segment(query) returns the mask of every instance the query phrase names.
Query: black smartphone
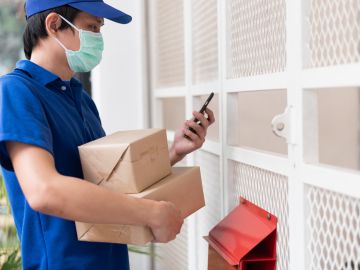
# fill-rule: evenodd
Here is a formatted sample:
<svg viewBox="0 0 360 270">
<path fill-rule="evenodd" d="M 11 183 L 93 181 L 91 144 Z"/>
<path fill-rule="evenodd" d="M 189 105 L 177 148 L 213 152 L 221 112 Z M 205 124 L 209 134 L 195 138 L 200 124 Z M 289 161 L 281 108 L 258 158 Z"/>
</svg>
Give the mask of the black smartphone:
<svg viewBox="0 0 360 270">
<path fill-rule="evenodd" d="M 202 113 L 204 113 L 208 105 L 211 101 L 214 95 L 214 94 L 212 91 L 211 93 L 203 105 L 199 112 Z"/>
<path fill-rule="evenodd" d="M 214 92 L 211 92 L 211 93 L 199 111 L 199 112 L 203 114 L 205 111 L 207 107 L 211 101 L 214 95 Z M 196 131 L 194 129 L 190 127 L 189 130 L 196 134 Z M 200 121 L 196 118 L 194 118 L 193 121 L 197 123 Z M 189 137 L 187 136 L 185 135 L 185 137 Z"/>
</svg>

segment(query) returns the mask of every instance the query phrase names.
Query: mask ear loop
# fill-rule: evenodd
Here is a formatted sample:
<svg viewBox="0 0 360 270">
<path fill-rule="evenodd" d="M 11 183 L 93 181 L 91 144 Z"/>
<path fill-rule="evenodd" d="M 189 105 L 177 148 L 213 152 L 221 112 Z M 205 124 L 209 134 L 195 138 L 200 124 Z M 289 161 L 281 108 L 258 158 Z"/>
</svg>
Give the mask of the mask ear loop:
<svg viewBox="0 0 360 270">
<path fill-rule="evenodd" d="M 68 51 L 68 50 L 55 36 L 54 38 L 61 47 L 66 51 Z"/>
<path fill-rule="evenodd" d="M 58 14 L 60 18 L 61 18 L 71 26 L 79 32 L 80 32 L 80 29 L 79 29 L 72 23 L 61 15 L 59 14 Z"/>
<path fill-rule="evenodd" d="M 73 24 L 61 15 L 59 13 L 58 16 L 66 22 L 72 27 L 80 33 L 81 33 L 80 29 L 79 29 Z M 65 51 L 70 51 L 55 37 L 54 37 L 55 39 L 58 43 Z"/>
</svg>

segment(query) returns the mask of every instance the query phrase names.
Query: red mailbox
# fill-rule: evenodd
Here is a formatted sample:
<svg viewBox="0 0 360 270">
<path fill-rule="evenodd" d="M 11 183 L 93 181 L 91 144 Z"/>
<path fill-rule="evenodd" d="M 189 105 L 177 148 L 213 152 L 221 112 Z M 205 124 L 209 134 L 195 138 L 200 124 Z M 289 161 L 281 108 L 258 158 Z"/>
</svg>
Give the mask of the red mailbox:
<svg viewBox="0 0 360 270">
<path fill-rule="evenodd" d="M 227 216 L 211 230 L 208 237 L 205 237 L 209 244 L 209 253 L 208 270 L 276 270 L 276 240 L 277 218 L 271 214 L 243 198 L 240 198 L 240 204 Z"/>
</svg>

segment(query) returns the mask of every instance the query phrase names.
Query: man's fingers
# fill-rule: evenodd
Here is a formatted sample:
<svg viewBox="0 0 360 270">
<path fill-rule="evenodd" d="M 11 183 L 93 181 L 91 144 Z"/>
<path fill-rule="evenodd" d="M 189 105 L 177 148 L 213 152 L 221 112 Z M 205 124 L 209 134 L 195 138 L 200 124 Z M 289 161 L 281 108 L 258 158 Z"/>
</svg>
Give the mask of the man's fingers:
<svg viewBox="0 0 360 270">
<path fill-rule="evenodd" d="M 186 125 L 194 131 L 196 132 L 196 133 L 200 138 L 202 140 L 204 139 L 206 135 L 206 131 L 205 128 L 194 122 L 195 121 L 188 120 L 186 124 Z"/>
<path fill-rule="evenodd" d="M 201 125 L 202 125 L 206 130 L 209 125 L 210 124 L 206 117 L 201 113 L 197 112 L 194 111 L 193 114 L 194 117 L 199 120 Z"/>
<path fill-rule="evenodd" d="M 208 118 L 207 118 L 210 124 L 210 125 L 214 123 L 215 121 L 215 117 L 213 111 L 211 109 L 207 108 L 205 111 L 208 116 Z"/>
<path fill-rule="evenodd" d="M 201 140 L 198 134 L 196 134 L 191 131 L 187 128 L 186 127 L 183 131 L 184 135 L 185 135 L 192 141 L 196 144 L 197 144 L 201 142 Z"/>
</svg>

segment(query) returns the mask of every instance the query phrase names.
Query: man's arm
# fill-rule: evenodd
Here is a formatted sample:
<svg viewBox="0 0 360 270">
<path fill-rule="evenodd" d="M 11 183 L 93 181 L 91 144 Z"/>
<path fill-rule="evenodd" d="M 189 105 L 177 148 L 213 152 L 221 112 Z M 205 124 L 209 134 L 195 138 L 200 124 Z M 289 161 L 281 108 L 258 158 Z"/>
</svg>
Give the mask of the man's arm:
<svg viewBox="0 0 360 270">
<path fill-rule="evenodd" d="M 134 198 L 125 194 L 119 193 L 73 177 L 64 176 L 58 173 L 55 167 L 53 156 L 48 152 L 38 147 L 17 142 L 7 142 L 6 144 L 16 174 L 23 192 L 31 208 L 45 214 L 57 216 L 66 219 L 90 223 L 114 224 L 145 225 L 151 227 L 157 242 L 167 242 L 175 238 L 179 232 L 183 221 L 180 212 L 170 202 L 159 202 L 150 200 Z"/>
</svg>

